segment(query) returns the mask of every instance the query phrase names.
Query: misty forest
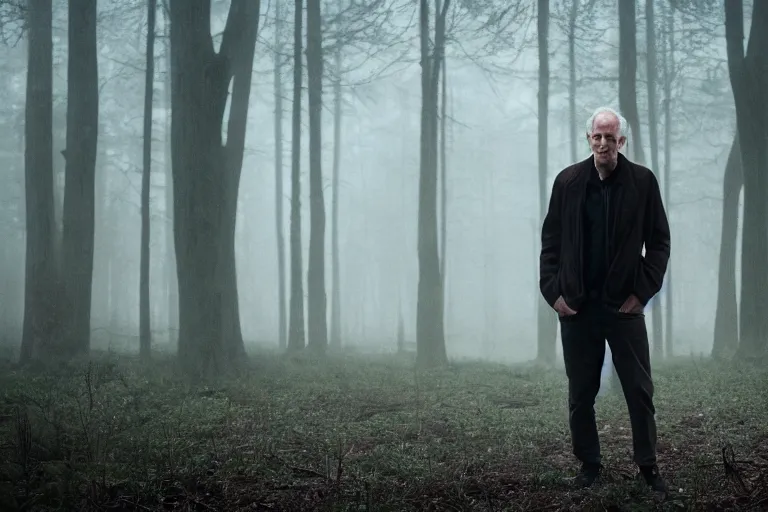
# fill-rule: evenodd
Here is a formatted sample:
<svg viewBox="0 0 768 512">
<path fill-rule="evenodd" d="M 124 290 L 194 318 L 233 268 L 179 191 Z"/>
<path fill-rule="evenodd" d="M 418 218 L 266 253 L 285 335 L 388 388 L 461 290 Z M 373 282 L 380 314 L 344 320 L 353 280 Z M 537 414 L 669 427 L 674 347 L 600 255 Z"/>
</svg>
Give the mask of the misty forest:
<svg viewBox="0 0 768 512">
<path fill-rule="evenodd" d="M 760 510 L 768 501 L 768 1 L 722 0 L 0 0 L 0 240 L 0 510 Z M 628 121 L 626 157 L 654 171 L 671 228 L 671 255 L 661 289 L 644 308 L 654 379 L 659 467 L 671 490 L 661 497 L 637 481 L 629 416 L 620 380 L 607 352 L 595 407 L 606 477 L 597 488 L 574 489 L 563 482 L 577 470 L 568 425 L 568 391 L 558 317 L 539 291 L 542 228 L 555 178 L 562 169 L 591 155 L 586 125 L 600 106 L 616 108 Z"/>
</svg>

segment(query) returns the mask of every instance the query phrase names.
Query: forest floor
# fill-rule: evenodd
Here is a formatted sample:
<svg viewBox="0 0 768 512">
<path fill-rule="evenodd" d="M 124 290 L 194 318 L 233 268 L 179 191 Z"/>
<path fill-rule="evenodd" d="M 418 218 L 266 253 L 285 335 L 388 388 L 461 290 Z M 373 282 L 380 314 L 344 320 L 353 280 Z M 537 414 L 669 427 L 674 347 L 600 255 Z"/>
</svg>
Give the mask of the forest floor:
<svg viewBox="0 0 768 512">
<path fill-rule="evenodd" d="M 190 385 L 174 374 L 172 360 L 162 356 L 148 368 L 133 358 L 97 357 L 94 362 L 64 365 L 44 372 L 16 371 L 8 361 L 0 362 L 0 504 L 2 510 L 570 510 L 756 510 L 768 508 L 768 369 L 691 358 L 655 365 L 659 465 L 673 490 L 668 497 L 656 496 L 635 480 L 636 469 L 631 462 L 631 434 L 623 397 L 612 392 L 598 398 L 596 409 L 607 473 L 606 481 L 589 490 L 574 490 L 563 480 L 576 472 L 568 435 L 565 378 L 561 369 L 459 362 L 443 370 L 415 373 L 410 356 L 331 355 L 321 363 L 304 356 L 291 358 L 258 352 L 243 375 L 212 385 Z"/>
</svg>

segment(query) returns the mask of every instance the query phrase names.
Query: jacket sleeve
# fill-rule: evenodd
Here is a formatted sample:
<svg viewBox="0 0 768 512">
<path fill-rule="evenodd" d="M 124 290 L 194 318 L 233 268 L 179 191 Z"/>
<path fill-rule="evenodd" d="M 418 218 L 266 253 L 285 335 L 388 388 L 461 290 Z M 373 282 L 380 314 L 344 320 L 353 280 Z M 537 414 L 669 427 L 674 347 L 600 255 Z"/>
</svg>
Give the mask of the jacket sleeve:
<svg viewBox="0 0 768 512">
<path fill-rule="evenodd" d="M 540 270 L 539 285 L 542 295 L 548 304 L 552 307 L 561 294 L 558 279 L 560 260 L 561 238 L 561 183 L 557 178 L 553 185 L 552 191 L 547 212 L 544 219 L 541 234 Z"/>
<path fill-rule="evenodd" d="M 670 228 L 661 196 L 659 185 L 655 175 L 651 173 L 644 220 L 644 233 L 645 255 L 641 257 L 636 279 L 635 294 L 644 306 L 660 291 L 667 268 L 670 255 Z"/>
</svg>

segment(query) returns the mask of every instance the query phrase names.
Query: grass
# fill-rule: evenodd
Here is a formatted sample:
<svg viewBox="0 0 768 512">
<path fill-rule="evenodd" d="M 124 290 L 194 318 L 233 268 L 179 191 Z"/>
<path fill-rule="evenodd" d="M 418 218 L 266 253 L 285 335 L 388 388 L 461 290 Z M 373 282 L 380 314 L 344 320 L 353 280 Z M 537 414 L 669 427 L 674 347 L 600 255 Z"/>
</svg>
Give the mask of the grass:
<svg viewBox="0 0 768 512">
<path fill-rule="evenodd" d="M 660 468 L 676 492 L 662 500 L 634 480 L 629 423 L 623 398 L 615 393 L 599 397 L 596 408 L 608 479 L 591 490 L 572 490 L 562 480 L 576 471 L 569 440 L 564 374 L 558 369 L 464 362 L 440 370 L 416 373 L 408 357 L 333 355 L 321 363 L 304 356 L 289 358 L 265 352 L 255 354 L 246 373 L 215 383 L 191 385 L 174 373 L 171 358 L 160 358 L 147 368 L 131 357 L 99 357 L 41 372 L 17 371 L 6 362 L 0 370 L 0 510 L 676 510 L 757 509 L 768 506 L 768 370 L 703 360 L 658 364 L 655 372 Z"/>
</svg>

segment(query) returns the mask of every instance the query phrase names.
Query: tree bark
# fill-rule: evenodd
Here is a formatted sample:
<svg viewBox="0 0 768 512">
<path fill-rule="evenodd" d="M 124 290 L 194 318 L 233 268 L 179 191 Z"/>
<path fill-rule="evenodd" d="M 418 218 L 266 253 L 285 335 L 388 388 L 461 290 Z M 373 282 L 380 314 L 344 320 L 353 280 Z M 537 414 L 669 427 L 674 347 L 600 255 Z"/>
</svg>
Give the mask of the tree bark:
<svg viewBox="0 0 768 512">
<path fill-rule="evenodd" d="M 538 31 L 539 82 L 538 103 L 538 155 L 539 213 L 540 224 L 546 215 L 547 204 L 548 144 L 549 79 L 549 63 L 548 44 L 549 22 L 549 0 L 538 0 L 538 13 L 537 17 Z M 537 358 L 541 363 L 548 364 L 554 363 L 556 358 L 557 322 L 552 309 L 540 295 L 537 303 L 538 321 L 538 349 Z"/>
<path fill-rule="evenodd" d="M 764 2 L 754 2 L 752 20 L 746 59 L 744 53 L 743 7 L 741 0 L 725 0 L 725 27 L 729 72 L 736 109 L 737 126 L 742 164 L 744 191 L 744 214 L 742 244 L 741 288 L 739 342 L 738 355 L 742 358 L 756 357 L 764 353 L 768 336 L 768 316 L 764 313 L 768 305 L 768 267 L 764 264 L 768 251 L 768 205 L 765 200 L 768 154 L 765 150 L 765 141 L 768 134 L 768 122 L 764 98 L 768 82 L 768 60 L 764 57 L 768 49 L 768 4 Z"/>
<path fill-rule="evenodd" d="M 111 225 L 109 217 L 109 188 L 108 173 L 97 171 L 95 178 L 95 214 L 93 289 L 94 298 L 93 302 L 91 323 L 93 328 L 106 328 L 110 317 L 109 294 L 109 260 L 112 256 L 111 247 L 112 243 L 111 238 L 113 229 L 109 229 Z M 99 144 L 97 161 L 106 154 L 104 144 Z"/>
<path fill-rule="evenodd" d="M 576 38 L 575 34 L 580 0 L 571 0 L 571 8 L 569 17 L 568 34 L 569 77 L 569 92 L 568 97 L 569 101 L 570 137 L 570 142 L 571 160 L 574 162 L 578 161 L 578 157 L 577 144 L 579 139 L 578 134 L 576 108 L 576 96 L 577 92 L 576 73 L 576 58 L 575 54 Z"/>
<path fill-rule="evenodd" d="M 447 357 L 444 333 L 443 298 L 438 247 L 437 214 L 438 91 L 440 73 L 440 63 L 444 52 L 446 16 L 451 0 L 446 0 L 442 6 L 437 2 L 433 54 L 429 50 L 429 8 L 427 0 L 420 0 L 421 89 L 422 95 L 420 148 L 420 166 L 418 232 L 418 250 L 419 274 L 417 308 L 417 364 L 422 367 L 432 367 L 447 364 Z"/>
<path fill-rule="evenodd" d="M 339 196 L 341 152 L 342 100 L 342 94 L 341 81 L 343 72 L 342 67 L 341 45 L 337 43 L 334 56 L 335 65 L 334 90 L 334 140 L 332 194 L 332 285 L 331 312 L 330 339 L 331 346 L 337 348 L 341 347 L 341 313 L 340 290 L 339 217 Z M 339 5 L 341 10 L 341 1 Z"/>
<path fill-rule="evenodd" d="M 280 349 L 285 349 L 287 342 L 285 270 L 285 247 L 283 217 L 283 115 L 282 56 L 283 48 L 282 31 L 283 23 L 281 2 L 275 2 L 275 45 L 274 60 L 275 132 L 275 208 L 278 268 L 278 344 Z"/>
<path fill-rule="evenodd" d="M 217 269 L 218 277 L 222 291 L 222 338 L 229 360 L 237 364 L 245 358 L 246 354 L 241 328 L 235 246 L 238 196 L 244 152 L 253 65 L 260 9 L 260 2 L 251 0 L 241 0 L 231 4 L 227 25 L 233 35 L 232 44 L 228 49 L 223 42 L 221 54 L 228 55 L 231 63 L 232 88 L 231 105 L 227 128 L 227 140 L 224 146 L 227 182 L 225 189 L 225 213 L 222 219 L 222 241 Z"/>
<path fill-rule="evenodd" d="M 170 27 L 168 16 L 167 6 L 163 6 L 167 25 L 165 43 L 166 76 L 164 83 L 164 97 L 166 113 L 165 119 L 164 166 L 165 231 L 165 243 L 164 270 L 166 275 L 168 330 L 168 343 L 176 343 L 177 339 L 179 323 L 179 303 L 174 234 L 174 216 L 173 185 L 171 136 L 172 114 L 171 70 Z"/>
<path fill-rule="evenodd" d="M 302 278 L 302 267 L 301 192 L 300 170 L 301 164 L 301 91 L 303 78 L 302 51 L 303 0 L 295 0 L 294 39 L 294 59 L 292 121 L 292 149 L 290 230 L 291 284 L 289 315 L 288 349 L 294 351 L 304 349 L 305 343 L 304 296 Z"/>
<path fill-rule="evenodd" d="M 637 70 L 636 25 L 635 0 L 624 0 L 619 3 L 619 99 L 620 107 L 630 126 L 632 137 L 628 143 L 639 163 L 645 163 L 637 100 L 636 75 Z"/>
<path fill-rule="evenodd" d="M 323 70 L 322 25 L 320 0 L 308 0 L 307 9 L 307 62 L 309 109 L 309 146 L 310 230 L 307 279 L 308 297 L 308 347 L 317 352 L 325 352 L 328 343 L 327 320 L 327 300 L 325 286 L 325 231 L 326 219 L 322 175 L 322 88 Z"/>
<path fill-rule="evenodd" d="M 152 147 L 151 142 L 152 137 L 154 72 L 154 59 L 155 25 L 157 5 L 157 0 L 148 0 L 147 6 L 148 22 L 146 56 L 145 89 L 143 139 L 143 166 L 141 192 L 141 219 L 139 308 L 140 338 L 140 358 L 144 361 L 148 361 L 151 356 L 150 299 L 149 287 L 150 239 L 150 191 Z"/>
<path fill-rule="evenodd" d="M 619 104 L 630 126 L 632 138 L 628 144 L 636 161 L 642 165 L 646 163 L 642 141 L 642 136 L 640 120 L 637 103 L 637 96 L 636 75 L 637 71 L 636 46 L 636 17 L 634 0 L 625 0 L 619 3 L 619 35 L 620 39 L 619 60 Z M 651 301 L 652 321 L 652 338 L 654 355 L 661 355 L 663 348 L 662 314 L 660 304 L 660 298 L 657 294 Z M 649 84 L 649 94 L 652 94 L 655 102 L 655 85 L 652 93 Z M 653 58 L 655 64 L 655 50 Z"/>
<path fill-rule="evenodd" d="M 26 226 L 25 290 L 24 313 L 20 363 L 26 364 L 34 357 L 50 347 L 51 338 L 54 332 L 56 275 L 54 263 L 54 241 L 55 231 L 53 185 L 53 145 L 52 130 L 53 126 L 52 31 L 52 0 L 30 0 L 28 4 L 28 27 L 29 33 L 25 118 L 25 170 Z"/>
<path fill-rule="evenodd" d="M 439 64 L 442 66 L 442 75 L 440 100 L 441 102 L 440 106 L 441 110 L 440 117 L 440 154 L 439 158 L 440 166 L 440 227 L 441 231 L 440 236 L 440 267 L 441 283 L 445 306 L 447 263 L 446 255 L 447 245 L 447 180 L 446 139 L 447 107 L 447 65 L 444 53 Z"/>
<path fill-rule="evenodd" d="M 219 52 L 214 51 L 210 28 L 210 3 L 205 1 L 171 0 L 172 111 L 172 151 L 174 206 L 174 226 L 180 301 L 179 357 L 184 368 L 193 376 L 217 373 L 241 364 L 245 353 L 240 330 L 234 247 L 238 189 L 243 158 L 254 49 L 258 25 L 259 1 L 232 0 Z M 234 80 L 226 143 L 222 141 L 222 125 L 230 80 Z"/>
<path fill-rule="evenodd" d="M 651 160 L 651 166 L 654 173 L 659 173 L 658 130 L 657 97 L 656 91 L 657 79 L 657 59 L 655 25 L 654 0 L 646 0 L 645 4 L 646 22 L 646 46 L 647 50 L 646 63 L 646 74 L 648 98 L 648 114 Z M 664 355 L 664 343 L 662 325 L 662 313 L 660 297 L 656 297 L 653 301 L 652 306 L 653 356 L 657 359 L 662 359 Z M 664 199 L 669 202 L 665 195 Z M 670 300 L 669 295 L 666 300 Z"/>
<path fill-rule="evenodd" d="M 674 26 L 674 10 L 671 6 L 667 6 L 667 29 L 666 34 L 667 50 L 664 54 L 664 68 L 665 72 L 664 83 L 664 119 L 665 133 L 664 150 L 665 154 L 664 161 L 664 197 L 671 214 L 671 180 L 672 128 L 671 106 L 672 100 L 672 82 L 674 74 L 675 59 Z M 673 266 L 671 257 L 668 263 L 666 282 L 666 303 L 665 336 L 666 356 L 670 359 L 674 354 L 674 338 L 673 319 L 674 303 L 672 271 Z"/>
<path fill-rule="evenodd" d="M 718 290 L 712 353 L 713 358 L 721 358 L 732 356 L 738 347 L 738 310 L 736 288 L 736 260 L 739 208 L 739 198 L 742 186 L 741 156 L 738 137 L 734 137 L 726 165 L 723 183 L 723 201 L 721 235 L 718 278 Z"/>
<path fill-rule="evenodd" d="M 90 319 L 94 247 L 95 169 L 98 134 L 99 94 L 96 34 L 97 0 L 70 0 L 68 30 L 69 42 L 65 187 L 63 210 L 62 270 L 65 296 L 64 352 L 70 356 L 88 354 L 90 347 Z"/>
</svg>

